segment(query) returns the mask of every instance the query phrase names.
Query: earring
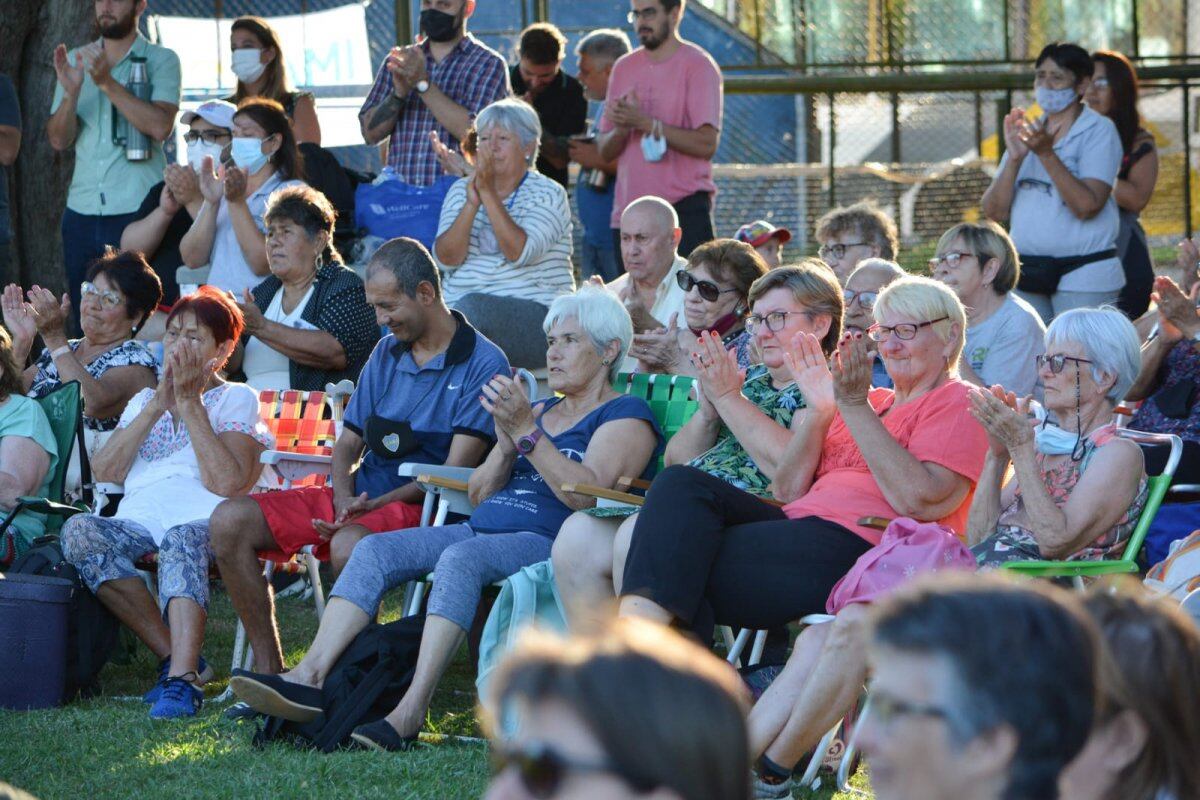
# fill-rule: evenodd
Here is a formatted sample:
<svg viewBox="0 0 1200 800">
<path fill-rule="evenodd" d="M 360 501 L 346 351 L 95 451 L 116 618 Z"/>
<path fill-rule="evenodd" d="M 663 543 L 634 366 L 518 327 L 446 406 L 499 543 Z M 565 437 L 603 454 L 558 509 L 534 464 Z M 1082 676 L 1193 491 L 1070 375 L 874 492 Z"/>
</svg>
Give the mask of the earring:
<svg viewBox="0 0 1200 800">
<path fill-rule="evenodd" d="M 602 365 L 607 366 L 611 364 L 611 360 L 607 359 L 603 359 L 602 361 Z"/>
</svg>

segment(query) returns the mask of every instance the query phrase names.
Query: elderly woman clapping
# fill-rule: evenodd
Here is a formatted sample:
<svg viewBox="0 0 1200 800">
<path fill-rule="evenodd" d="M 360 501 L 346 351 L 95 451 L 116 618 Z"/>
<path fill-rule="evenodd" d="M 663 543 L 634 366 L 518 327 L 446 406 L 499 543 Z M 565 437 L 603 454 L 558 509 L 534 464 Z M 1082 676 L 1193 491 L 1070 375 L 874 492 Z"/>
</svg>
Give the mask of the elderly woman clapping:
<svg viewBox="0 0 1200 800">
<path fill-rule="evenodd" d="M 1132 324 L 1119 312 L 1109 309 L 1075 309 L 1057 317 L 1046 332 L 1045 354 L 1037 358 L 1046 408 L 1059 422 L 1032 425 L 1028 403 L 997 387 L 972 391 L 972 412 L 988 431 L 989 451 L 970 513 L 966 537 L 981 565 L 990 566 L 1013 560 L 1101 559 L 1121 553 L 1146 500 L 1146 480 L 1140 448 L 1133 442 L 1118 438 L 1112 419 L 1114 407 L 1133 383 L 1140 365 L 1138 339 Z M 1015 477 L 1003 482 L 1011 463 Z"/>
<path fill-rule="evenodd" d="M 320 687 L 342 651 L 371 620 L 385 591 L 433 572 L 433 584 L 415 677 L 402 702 L 386 719 L 358 727 L 353 735 L 360 743 L 384 750 L 406 749 L 421 730 L 435 686 L 471 626 L 483 587 L 549 556 L 554 538 L 571 511 L 591 505 L 591 499 L 562 491 L 564 483 L 580 483 L 612 488 L 621 475 L 648 475 L 662 447 L 662 436 L 645 401 L 614 392 L 610 384 L 632 337 L 632 322 L 618 299 L 603 289 L 590 287 L 554 301 L 544 323 L 548 344 L 549 388 L 559 396 L 531 405 L 519 383 L 499 374 L 484 389 L 480 402 L 494 417 L 497 444 L 470 479 L 468 491 L 477 508 L 465 523 L 376 534 L 360 541 L 334 587 L 314 643 L 302 661 L 289 672 L 279 676 L 236 672 L 231 682 L 234 691 L 254 709 L 293 720 L 310 720 L 320 713 Z"/>
<path fill-rule="evenodd" d="M 545 365 L 545 341 L 537 333 L 554 298 L 573 290 L 574 280 L 570 257 L 572 249 L 570 205 L 564 188 L 533 169 L 542 132 L 536 112 L 526 102 L 507 98 L 484 108 L 476 118 L 477 146 L 475 173 L 453 184 L 444 202 L 433 254 L 447 275 L 443 287 L 447 304 L 463 313 L 477 328 L 504 350 L 513 366 L 539 368 Z"/>
</svg>

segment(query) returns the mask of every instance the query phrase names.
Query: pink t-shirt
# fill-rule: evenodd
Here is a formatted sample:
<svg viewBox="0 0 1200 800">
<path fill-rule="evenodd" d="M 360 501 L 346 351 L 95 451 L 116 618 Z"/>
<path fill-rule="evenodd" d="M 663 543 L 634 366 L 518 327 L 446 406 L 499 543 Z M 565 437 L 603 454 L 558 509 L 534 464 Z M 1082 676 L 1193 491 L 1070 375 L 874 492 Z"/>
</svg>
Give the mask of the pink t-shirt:
<svg viewBox="0 0 1200 800">
<path fill-rule="evenodd" d="M 672 56 L 659 64 L 651 60 L 645 48 L 639 48 L 619 59 L 613 67 L 607 94 L 609 101 L 623 97 L 632 91 L 636 93 L 641 110 L 667 125 L 696 130 L 707 124 L 720 130 L 723 104 L 723 84 L 719 67 L 708 53 L 694 44 L 685 42 Z M 664 157 L 658 162 L 646 162 L 641 149 L 642 132 L 632 132 L 619 158 L 611 224 L 613 228 L 619 227 L 621 213 L 630 202 L 644 195 L 655 195 L 673 203 L 699 191 L 715 193 L 711 161 L 683 154 L 669 147 Z M 598 129 L 603 133 L 613 130 L 613 124 L 603 115 Z"/>
<path fill-rule="evenodd" d="M 937 521 L 963 535 L 975 485 L 981 472 L 988 445 L 985 431 L 971 414 L 968 397 L 969 385 L 958 380 L 951 380 L 938 388 L 885 414 L 895 401 L 892 389 L 878 388 L 870 390 L 869 401 L 890 434 L 919 461 L 937 464 L 970 479 L 971 490 L 957 509 Z M 895 518 L 899 513 L 889 505 L 839 412 L 835 417 L 826 435 L 814 483 L 806 494 L 784 507 L 788 518 L 817 516 L 844 526 L 874 545 L 879 543 L 883 532 L 857 524 L 860 517 L 872 516 Z"/>
</svg>

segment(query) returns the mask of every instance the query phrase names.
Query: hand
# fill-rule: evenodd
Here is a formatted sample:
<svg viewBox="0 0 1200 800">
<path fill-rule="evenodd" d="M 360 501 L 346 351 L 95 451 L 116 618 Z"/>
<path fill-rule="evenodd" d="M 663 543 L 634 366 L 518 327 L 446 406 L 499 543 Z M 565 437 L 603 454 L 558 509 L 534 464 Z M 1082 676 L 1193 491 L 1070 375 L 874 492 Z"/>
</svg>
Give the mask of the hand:
<svg viewBox="0 0 1200 800">
<path fill-rule="evenodd" d="M 199 400 L 208 387 L 217 367 L 215 359 L 204 360 L 198 346 L 190 342 L 184 342 L 175 346 L 169 358 L 173 374 L 173 384 L 176 401 L 190 400 Z"/>
<path fill-rule="evenodd" d="M 1028 148 L 1020 137 L 1020 131 L 1025 122 L 1025 110 L 1020 107 L 1015 107 L 1003 118 L 1003 134 L 1007 152 L 1012 160 L 1018 162 L 1024 158 L 1029 152 Z"/>
<path fill-rule="evenodd" d="M 536 427 L 535 421 L 530 402 L 520 381 L 516 381 L 508 376 L 497 374 L 486 384 L 481 387 L 483 394 L 480 398 L 481 405 L 492 415 L 498 432 L 502 430 L 514 441 L 522 436 L 530 434 Z"/>
<path fill-rule="evenodd" d="M 991 452 L 998 457 L 1007 457 L 1015 449 L 1032 442 L 1034 438 L 1034 423 L 1029 414 L 1029 398 L 1018 399 L 1012 392 L 1007 392 L 997 384 L 988 389 L 974 386 L 968 391 L 972 414 L 984 428 L 988 436 Z"/>
<path fill-rule="evenodd" d="M 250 289 L 243 289 L 243 302 L 238 302 L 235 297 L 234 299 L 242 313 L 246 332 L 252 335 L 261 330 L 266 321 L 265 317 L 259 308 L 255 303 Z"/>
<path fill-rule="evenodd" d="M 440 139 L 436 130 L 431 130 L 429 137 L 433 151 L 443 170 L 446 174 L 461 177 L 469 177 L 474 174 L 475 168 L 461 152 L 452 150 L 444 143 Z"/>
<path fill-rule="evenodd" d="M 405 73 L 404 64 L 404 48 L 393 47 L 385 61 L 385 67 L 391 76 L 393 94 L 399 98 L 403 98 L 410 94 L 413 88 Z"/>
<path fill-rule="evenodd" d="M 1046 117 L 1023 124 L 1018 134 L 1021 141 L 1031 152 L 1040 157 L 1046 156 L 1053 152 L 1054 140 L 1057 130 L 1050 128 Z"/>
<path fill-rule="evenodd" d="M 628 130 L 640 130 L 647 133 L 650 131 L 653 121 L 648 115 L 642 113 L 636 91 L 632 91 L 622 97 L 607 102 L 605 112 L 609 119 L 616 127 Z"/>
<path fill-rule="evenodd" d="M 80 49 L 79 53 L 82 58 L 84 67 L 98 89 L 106 92 L 114 82 L 111 75 L 111 68 L 101 42 L 94 42 Z"/>
<path fill-rule="evenodd" d="M 200 193 L 205 201 L 214 206 L 218 205 L 224 194 L 224 172 L 219 175 L 214 170 L 214 163 L 211 156 L 204 156 L 198 175 L 198 184 Z"/>
<path fill-rule="evenodd" d="M 170 359 L 165 359 L 159 382 L 155 390 L 155 394 L 152 401 L 160 413 L 172 413 L 176 406 L 176 398 L 174 388 L 173 371 Z"/>
<path fill-rule="evenodd" d="M 1177 264 L 1180 270 L 1181 279 L 1180 287 L 1185 294 L 1191 294 L 1193 288 L 1200 279 L 1200 248 L 1194 239 L 1184 239 L 1178 245 Z"/>
<path fill-rule="evenodd" d="M 867 404 L 872 377 L 871 358 L 867 350 L 866 340 L 861 332 L 843 334 L 832 359 L 833 390 L 838 406 L 854 406 Z"/>
<path fill-rule="evenodd" d="M 172 193 L 170 186 L 164 183 L 159 200 L 159 208 L 169 217 L 173 217 L 181 210 L 182 206 Z"/>
<path fill-rule="evenodd" d="M 359 495 L 348 498 L 340 498 L 335 496 L 333 501 L 334 513 L 332 521 L 328 522 L 318 519 L 312 519 L 312 525 L 322 539 L 328 541 L 343 527 L 352 523 L 354 519 L 374 509 L 374 504 L 365 492 Z"/>
<path fill-rule="evenodd" d="M 1185 295 L 1178 285 L 1167 276 L 1157 276 L 1154 281 L 1151 299 L 1157 304 L 1160 320 L 1161 334 L 1168 337 L 1167 341 L 1177 341 L 1185 336 L 1191 337 L 1200 331 L 1200 321 L 1194 299 L 1200 287 L 1200 283 L 1192 286 L 1192 296 Z"/>
<path fill-rule="evenodd" d="M 600 158 L 598 147 L 594 141 L 569 140 L 568 145 L 568 154 L 570 160 L 579 164 L 582 169 L 599 169 L 606 163 Z"/>
<path fill-rule="evenodd" d="M 54 66 L 57 78 L 65 93 L 73 97 L 77 97 L 81 89 L 85 71 L 81 55 L 77 53 L 73 65 L 70 61 L 65 44 L 60 44 L 55 48 L 53 56 Z"/>
<path fill-rule="evenodd" d="M 32 341 L 37 332 L 33 307 L 24 300 L 20 286 L 16 284 L 9 284 L 4 288 L 3 293 L 0 297 L 0 308 L 3 314 L 3 323 L 13 339 L 15 343 L 27 344 Z"/>
<path fill-rule="evenodd" d="M 677 313 L 673 313 L 667 328 L 661 328 L 634 335 L 629 354 L 638 360 L 643 371 L 655 373 L 671 373 L 679 366 L 686 352 L 681 345 L 677 323 Z"/>
<path fill-rule="evenodd" d="M 701 334 L 696 340 L 697 352 L 692 353 L 691 361 L 695 369 L 703 392 L 714 405 L 727 396 L 733 394 L 740 394 L 745 378 L 745 372 L 738 367 L 736 352 L 725 348 L 718 334 L 710 331 Z"/>
<path fill-rule="evenodd" d="M 811 333 L 802 331 L 793 336 L 789 346 L 784 352 L 784 361 L 808 408 L 818 411 L 832 413 L 836 408 L 833 378 L 819 339 Z"/>
<path fill-rule="evenodd" d="M 248 177 L 248 173 L 235 165 L 231 164 L 222 166 L 224 182 L 224 195 L 227 202 L 234 203 L 243 201 L 246 197 Z"/>
<path fill-rule="evenodd" d="M 428 80 L 427 65 L 424 50 L 417 45 L 409 45 L 402 49 L 401 62 L 401 68 L 408 82 L 413 86 L 423 80 Z"/>
<path fill-rule="evenodd" d="M 34 284 L 27 294 L 28 301 L 34 313 L 34 322 L 37 330 L 49 348 L 54 349 L 67 343 L 66 329 L 71 307 L 69 296 L 64 293 L 59 299 L 49 290 Z"/>
<path fill-rule="evenodd" d="M 489 194 L 493 196 L 496 194 L 496 177 L 495 166 L 489 151 L 485 148 L 481 148 L 476 157 L 476 164 L 473 183 L 480 198 Z"/>
<path fill-rule="evenodd" d="M 164 171 L 164 182 L 171 191 L 172 196 L 180 206 L 185 206 L 193 201 L 201 199 L 198 174 L 187 166 L 176 164 L 169 164 Z"/>
<path fill-rule="evenodd" d="M 630 280 L 626 285 L 625 290 L 621 298 L 624 305 L 631 318 L 635 332 L 643 333 L 663 328 L 663 324 L 654 318 Z"/>
</svg>

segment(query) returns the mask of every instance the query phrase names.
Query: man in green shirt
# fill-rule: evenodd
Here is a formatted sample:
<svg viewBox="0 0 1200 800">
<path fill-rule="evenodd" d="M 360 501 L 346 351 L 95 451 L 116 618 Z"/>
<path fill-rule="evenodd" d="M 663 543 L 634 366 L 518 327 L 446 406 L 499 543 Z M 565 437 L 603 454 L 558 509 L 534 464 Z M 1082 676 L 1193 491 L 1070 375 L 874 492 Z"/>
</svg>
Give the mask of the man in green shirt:
<svg viewBox="0 0 1200 800">
<path fill-rule="evenodd" d="M 53 54 L 58 81 L 46 130 L 50 143 L 57 151 L 75 150 L 75 165 L 62 224 L 64 260 L 73 313 L 77 326 L 80 288 L 88 262 L 102 254 L 106 245 L 118 246 L 124 227 L 133 220 L 147 191 L 162 178 L 165 165 L 162 142 L 170 136 L 180 101 L 181 82 L 179 58 L 172 50 L 152 44 L 138 32 L 138 22 L 146 7 L 146 0 L 93 0 L 100 39 L 70 51 L 60 43 Z M 150 139 L 150 158 L 134 161 L 127 159 L 124 146 L 114 142 L 113 114 L 117 114 Z M 144 58 L 151 90 L 149 102 L 133 95 L 126 87 L 135 57 Z"/>
</svg>

